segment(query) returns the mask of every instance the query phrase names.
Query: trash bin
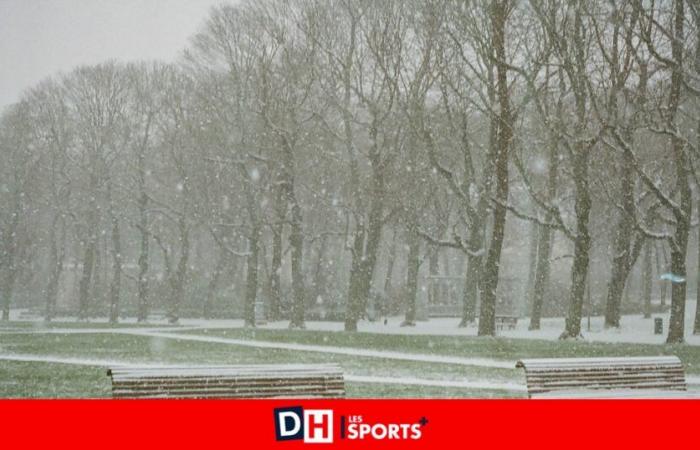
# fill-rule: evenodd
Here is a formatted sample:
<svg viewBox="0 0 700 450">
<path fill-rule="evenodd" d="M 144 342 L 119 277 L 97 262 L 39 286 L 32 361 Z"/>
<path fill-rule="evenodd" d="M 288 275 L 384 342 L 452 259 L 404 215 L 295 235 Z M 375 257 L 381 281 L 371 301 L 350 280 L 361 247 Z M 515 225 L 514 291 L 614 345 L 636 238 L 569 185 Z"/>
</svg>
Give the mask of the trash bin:
<svg viewBox="0 0 700 450">
<path fill-rule="evenodd" d="M 655 318 L 654 321 L 654 334 L 658 335 L 663 334 L 663 319 L 661 318 Z"/>
</svg>

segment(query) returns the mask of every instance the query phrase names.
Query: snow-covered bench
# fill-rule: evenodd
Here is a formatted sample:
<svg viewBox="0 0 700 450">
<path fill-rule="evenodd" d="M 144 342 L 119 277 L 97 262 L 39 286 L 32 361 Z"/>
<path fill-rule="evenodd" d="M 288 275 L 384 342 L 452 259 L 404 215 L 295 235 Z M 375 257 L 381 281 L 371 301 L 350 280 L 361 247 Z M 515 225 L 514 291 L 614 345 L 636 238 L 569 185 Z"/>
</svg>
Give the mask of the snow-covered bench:
<svg viewBox="0 0 700 450">
<path fill-rule="evenodd" d="M 342 371 L 338 365 L 259 365 L 156 367 L 115 367 L 107 370 L 112 382 L 112 393 L 114 398 L 339 398 L 345 396 L 344 379 Z"/>
<path fill-rule="evenodd" d="M 586 358 L 523 359 L 516 363 L 516 367 L 525 369 L 528 393 L 530 398 L 623 398 L 674 397 L 683 396 L 686 390 L 684 370 L 680 360 L 674 356 L 654 357 Z"/>
</svg>

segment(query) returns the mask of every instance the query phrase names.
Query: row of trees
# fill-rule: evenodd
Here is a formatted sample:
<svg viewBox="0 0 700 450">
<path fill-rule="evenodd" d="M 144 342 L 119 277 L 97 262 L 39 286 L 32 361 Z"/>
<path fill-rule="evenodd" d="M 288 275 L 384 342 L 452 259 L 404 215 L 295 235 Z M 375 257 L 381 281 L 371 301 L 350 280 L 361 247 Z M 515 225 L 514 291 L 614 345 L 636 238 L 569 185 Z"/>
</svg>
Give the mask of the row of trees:
<svg viewBox="0 0 700 450">
<path fill-rule="evenodd" d="M 458 251 L 465 260 L 462 326 L 478 319 L 479 335 L 493 335 L 503 248 L 515 220 L 531 224 L 530 328 L 538 330 L 549 284 L 553 249 L 558 241 L 571 250 L 570 288 L 564 338 L 578 338 L 594 244 L 612 245 L 605 311 L 605 325 L 619 328 L 623 291 L 641 254 L 647 316 L 651 310 L 652 261 L 655 247 L 670 251 L 670 271 L 677 281 L 688 277 L 686 260 L 697 195 L 700 136 L 700 7 L 696 1 L 473 0 L 465 1 L 264 0 L 214 8 L 178 64 L 112 62 L 81 68 L 38 84 L 4 112 L 0 126 L 2 156 L 0 284 L 4 320 L 8 318 L 13 289 L 25 272 L 44 272 L 46 319 L 53 318 L 61 278 L 71 260 L 79 270 L 78 315 L 87 319 L 97 292 L 106 291 L 109 320 L 118 321 L 124 285 L 132 285 L 139 320 L 146 320 L 153 303 L 153 274 L 158 272 L 170 319 L 177 322 L 196 267 L 208 266 L 208 286 L 198 292 L 204 317 L 215 315 L 215 298 L 224 278 L 241 279 L 245 324 L 255 326 L 255 302 L 262 296 L 269 319 L 290 318 L 290 327 L 303 327 L 308 307 L 325 296 L 331 274 L 345 286 L 342 305 L 346 331 L 356 330 L 375 290 L 382 290 L 377 273 L 383 255 L 387 255 L 385 288 L 391 283 L 398 242 L 406 247 L 403 305 L 406 325 L 415 322 L 420 266 L 425 258 L 435 274 L 441 253 Z M 687 282 L 672 284 L 669 342 L 683 342 Z M 284 280 L 290 280 L 291 299 L 284 301 Z M 693 329 L 700 333 L 700 308 Z M 108 272 L 108 289 L 98 278 Z"/>
</svg>

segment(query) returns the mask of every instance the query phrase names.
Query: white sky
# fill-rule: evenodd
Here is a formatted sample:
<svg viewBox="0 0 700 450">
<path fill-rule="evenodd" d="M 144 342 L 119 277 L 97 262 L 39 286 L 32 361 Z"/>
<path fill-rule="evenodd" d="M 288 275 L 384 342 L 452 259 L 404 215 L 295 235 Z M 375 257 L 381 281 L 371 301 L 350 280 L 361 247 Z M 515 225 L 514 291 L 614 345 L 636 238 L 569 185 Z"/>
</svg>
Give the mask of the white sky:
<svg viewBox="0 0 700 450">
<path fill-rule="evenodd" d="M 46 77 L 60 71 L 68 71 L 77 65 L 97 63 L 109 59 L 128 60 L 158 59 L 166 61 L 173 61 L 187 44 L 187 39 L 197 31 L 207 17 L 210 7 L 228 0 L 0 0 L 0 108 L 18 100 L 22 91 Z"/>
</svg>

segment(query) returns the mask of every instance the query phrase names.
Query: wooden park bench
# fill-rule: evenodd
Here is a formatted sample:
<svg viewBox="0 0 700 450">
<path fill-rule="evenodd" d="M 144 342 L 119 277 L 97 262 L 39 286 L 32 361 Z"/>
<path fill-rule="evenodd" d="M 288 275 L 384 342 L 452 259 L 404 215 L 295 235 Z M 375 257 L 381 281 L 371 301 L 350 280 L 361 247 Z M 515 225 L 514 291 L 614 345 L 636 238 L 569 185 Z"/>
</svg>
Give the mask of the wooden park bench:
<svg viewBox="0 0 700 450">
<path fill-rule="evenodd" d="M 523 368 L 525 372 L 529 398 L 611 398 L 672 397 L 685 396 L 686 386 L 684 370 L 680 360 L 674 356 L 654 357 L 586 358 L 523 359 L 516 363 L 516 368 Z"/>
<path fill-rule="evenodd" d="M 158 368 L 150 367 L 117 367 L 109 369 L 108 373 L 112 381 L 112 393 L 114 398 L 307 398 L 343 398 L 345 393 L 343 372 L 338 365 L 250 365 L 228 366 L 191 366 Z"/>
<path fill-rule="evenodd" d="M 497 330 L 510 329 L 515 329 L 517 325 L 518 320 L 518 316 L 506 315 L 496 315 L 495 320 L 496 328 Z"/>
</svg>

